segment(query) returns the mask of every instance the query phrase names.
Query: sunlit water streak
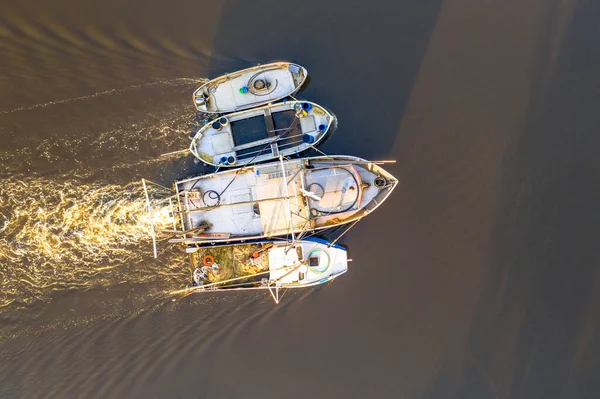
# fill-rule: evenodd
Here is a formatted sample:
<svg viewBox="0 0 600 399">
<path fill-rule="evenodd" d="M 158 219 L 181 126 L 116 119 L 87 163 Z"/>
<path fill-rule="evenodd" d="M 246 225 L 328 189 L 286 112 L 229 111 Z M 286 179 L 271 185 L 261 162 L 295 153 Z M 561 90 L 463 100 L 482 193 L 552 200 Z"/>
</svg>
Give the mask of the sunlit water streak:
<svg viewBox="0 0 600 399">
<path fill-rule="evenodd" d="M 59 100 L 42 103 L 37 104 L 25 107 L 21 107 L 5 110 L 0 110 L 0 115 L 14 113 L 16 112 L 29 111 L 40 108 L 67 103 L 75 101 L 87 100 L 102 96 L 117 94 L 136 89 L 145 88 L 158 85 L 171 85 L 171 86 L 195 84 L 200 85 L 207 81 L 206 79 L 180 78 L 171 78 L 142 84 L 134 85 L 122 88 L 115 88 L 82 96 Z"/>
<path fill-rule="evenodd" d="M 136 179 L 147 170 L 154 170 L 172 157 L 158 157 L 157 154 L 181 149 L 188 144 L 187 136 L 194 116 L 177 104 L 162 104 L 161 112 L 156 115 L 146 113 L 141 120 L 114 121 L 115 127 L 97 131 L 84 131 L 73 137 L 50 136 L 37 142 L 35 146 L 25 146 L 0 153 L 0 165 L 6 166 L 0 193 L 0 314 L 41 301 L 49 301 L 53 293 L 71 289 L 114 288 L 120 285 L 150 283 L 155 294 L 160 295 L 173 288 L 181 288 L 186 276 L 181 250 L 162 244 L 159 250 L 170 252 L 157 261 L 153 259 L 145 201 L 141 183 L 115 184 L 113 176 L 121 183 L 125 169 Z M 106 95 L 121 95 L 159 85 L 180 89 L 202 83 L 205 79 L 175 78 L 98 92 L 93 94 L 2 111 L 0 115 L 21 112 L 23 117 L 42 108 L 73 102 L 98 101 Z M 155 186 L 149 186 L 151 198 L 161 198 L 167 193 Z M 165 212 L 159 212 L 158 227 L 167 220 Z M 165 210 L 163 200 L 153 200 L 156 208 Z M 44 170 L 44 177 L 35 172 Z"/>
<path fill-rule="evenodd" d="M 169 262 L 144 262 L 144 272 L 140 273 L 138 267 L 152 252 L 144 195 L 141 184 L 136 182 L 122 186 L 97 182 L 87 183 L 78 178 L 71 178 L 59 181 L 34 177 L 24 179 L 8 178 L 0 190 L 0 307 L 16 304 L 26 305 L 38 300 L 47 300 L 53 291 L 77 288 L 83 289 L 125 283 L 141 283 L 159 279 L 178 280 L 185 274 L 180 265 L 170 266 Z M 159 226 L 168 222 L 168 218 L 155 218 Z M 161 195 L 155 186 L 150 186 L 153 196 Z M 167 215 L 163 212 L 157 215 Z"/>
<path fill-rule="evenodd" d="M 163 157 L 158 155 L 187 148 L 190 132 L 198 128 L 199 121 L 189 101 L 189 91 L 204 79 L 175 78 L 162 81 L 107 90 L 89 95 L 59 100 L 3 111 L 4 129 L 19 138 L 16 146 L 8 146 L 0 154 L 0 167 L 3 180 L 0 193 L 0 341 L 23 334 L 76 326 L 80 327 L 99 320 L 126 317 L 160 307 L 174 300 L 172 292 L 185 286 L 189 278 L 185 254 L 180 247 L 166 244 L 167 233 L 159 234 L 159 259 L 153 259 L 151 238 L 140 177 L 156 178 L 168 186 L 171 180 L 182 173 L 188 173 L 184 153 Z M 156 226 L 172 228 L 163 199 L 169 192 L 150 184 L 149 188 Z M 28 135 L 44 125 L 33 122 L 66 110 L 76 117 L 58 121 L 51 130 L 31 141 Z M 115 102 L 129 105 L 130 111 L 125 116 L 112 108 Z M 79 291 L 76 297 L 66 293 L 70 289 Z M 153 98 L 152 102 L 139 101 L 140 98 Z"/>
<path fill-rule="evenodd" d="M 83 173 L 93 172 L 110 182 L 115 177 L 123 181 L 124 173 L 111 173 L 136 165 L 135 179 L 153 172 L 149 165 L 163 160 L 158 155 L 170 152 L 183 150 L 189 146 L 189 134 L 200 127 L 188 94 L 194 87 L 206 79 L 176 78 L 163 81 L 110 90 L 86 96 L 61 100 L 10 110 L 14 115 L 4 115 L 0 131 L 5 130 L 8 137 L 14 138 L 14 143 L 0 152 L 0 177 L 41 172 L 45 175 L 56 173 L 69 173 L 74 170 Z M 51 130 L 44 124 L 45 117 L 53 117 L 55 111 L 64 113 L 66 109 L 74 116 L 58 122 Z M 129 103 L 132 99 L 155 98 L 154 103 L 135 100 L 125 118 L 113 103 Z M 105 98 L 108 94 L 120 97 L 112 99 Z M 56 108 L 42 110 L 53 104 Z M 157 90 L 157 83 L 165 86 Z M 65 106 L 64 102 L 74 102 Z M 44 131 L 38 136 L 36 131 Z"/>
</svg>

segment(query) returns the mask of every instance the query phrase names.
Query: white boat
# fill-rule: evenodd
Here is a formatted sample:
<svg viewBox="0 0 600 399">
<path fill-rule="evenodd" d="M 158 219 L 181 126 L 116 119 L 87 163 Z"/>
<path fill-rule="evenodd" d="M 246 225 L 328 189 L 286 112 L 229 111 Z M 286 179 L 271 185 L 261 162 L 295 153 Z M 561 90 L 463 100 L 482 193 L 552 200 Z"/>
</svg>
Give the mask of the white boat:
<svg viewBox="0 0 600 399">
<path fill-rule="evenodd" d="M 284 161 L 282 157 L 276 162 L 223 171 L 175 182 L 173 213 L 177 220 L 174 227 L 178 237 L 169 241 L 192 245 L 205 243 L 238 242 L 288 235 L 293 239 L 310 231 L 322 230 L 360 220 L 378 207 L 389 195 L 397 184 L 397 180 L 376 163 L 350 156 L 324 156 Z"/>
<path fill-rule="evenodd" d="M 336 122 L 335 116 L 319 105 L 308 101 L 286 101 L 234 113 L 215 119 L 200 128 L 192 140 L 190 150 L 197 158 L 210 165 L 231 167 L 275 159 L 280 155 L 287 156 L 306 150 L 318 144 L 333 129 Z"/>
<path fill-rule="evenodd" d="M 177 294 L 220 292 L 226 292 L 234 290 L 268 290 L 277 304 L 287 288 L 303 288 L 325 283 L 334 279 L 347 271 L 348 261 L 346 249 L 335 244 L 314 237 L 292 242 L 274 242 L 264 241 L 248 244 L 207 246 L 203 247 L 187 247 L 187 251 L 190 255 L 190 272 L 191 286 L 173 293 Z"/>
<path fill-rule="evenodd" d="M 229 113 L 259 106 L 280 100 L 297 92 L 308 77 L 306 69 L 299 65 L 287 62 L 276 62 L 268 64 L 261 65 L 221 76 L 207 82 L 193 92 L 193 101 L 198 111 L 209 113 Z"/>
</svg>

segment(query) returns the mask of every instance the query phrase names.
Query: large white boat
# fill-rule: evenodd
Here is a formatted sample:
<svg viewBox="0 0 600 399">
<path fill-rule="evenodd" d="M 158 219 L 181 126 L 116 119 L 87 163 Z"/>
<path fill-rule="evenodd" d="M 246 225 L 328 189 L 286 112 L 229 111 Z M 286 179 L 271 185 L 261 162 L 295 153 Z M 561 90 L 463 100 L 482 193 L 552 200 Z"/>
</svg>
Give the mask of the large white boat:
<svg viewBox="0 0 600 399">
<path fill-rule="evenodd" d="M 198 111 L 209 113 L 229 113 L 259 106 L 280 100 L 297 92 L 306 80 L 308 72 L 302 66 L 288 62 L 275 62 L 246 69 L 218 77 L 207 82 L 193 92 L 193 101 Z"/>
<path fill-rule="evenodd" d="M 219 172 L 174 182 L 175 191 L 173 211 L 176 221 L 174 226 L 177 237 L 169 241 L 192 245 L 206 243 L 239 242 L 281 236 L 300 237 L 311 231 L 321 230 L 360 220 L 379 206 L 389 195 L 397 184 L 397 180 L 376 163 L 351 156 L 324 156 L 299 159 L 285 160 L 281 157 L 279 161 Z"/>
<path fill-rule="evenodd" d="M 319 105 L 308 101 L 286 101 L 234 113 L 215 119 L 200 128 L 193 138 L 189 149 L 197 158 L 210 165 L 231 167 L 275 159 L 280 155 L 287 156 L 312 148 L 322 141 L 329 131 L 333 129 L 336 122 L 335 116 Z"/>
</svg>

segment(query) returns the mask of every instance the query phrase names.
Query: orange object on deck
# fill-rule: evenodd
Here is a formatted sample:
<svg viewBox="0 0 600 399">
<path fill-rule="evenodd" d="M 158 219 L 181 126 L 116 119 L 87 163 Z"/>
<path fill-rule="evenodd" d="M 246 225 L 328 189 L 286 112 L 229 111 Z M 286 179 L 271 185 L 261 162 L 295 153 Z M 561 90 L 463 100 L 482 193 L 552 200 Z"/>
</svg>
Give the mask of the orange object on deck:
<svg viewBox="0 0 600 399">
<path fill-rule="evenodd" d="M 214 256 L 210 255 L 205 255 L 203 258 L 203 265 L 206 266 L 211 266 L 213 265 L 215 261 Z"/>
</svg>

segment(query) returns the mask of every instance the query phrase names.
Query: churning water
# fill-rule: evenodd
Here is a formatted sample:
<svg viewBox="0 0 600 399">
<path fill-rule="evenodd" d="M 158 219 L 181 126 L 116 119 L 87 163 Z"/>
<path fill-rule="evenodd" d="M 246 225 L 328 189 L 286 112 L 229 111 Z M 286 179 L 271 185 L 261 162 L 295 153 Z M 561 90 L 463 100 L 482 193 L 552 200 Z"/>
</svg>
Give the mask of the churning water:
<svg viewBox="0 0 600 399">
<path fill-rule="evenodd" d="M 7 178 L 0 191 L 0 279 L 2 288 L 0 292 L 0 308 L 14 304 L 25 305 L 37 300 L 47 300 L 53 291 L 77 288 L 81 289 L 125 283 L 144 282 L 155 279 L 179 278 L 182 274 L 159 263 L 147 263 L 144 272 L 136 271 L 140 263 L 152 252 L 147 215 L 147 210 L 141 183 L 131 183 L 124 186 L 98 182 L 88 183 L 78 176 L 57 181 L 46 178 L 32 177 L 23 179 Z M 150 184 L 149 189 L 156 187 Z"/>
</svg>

